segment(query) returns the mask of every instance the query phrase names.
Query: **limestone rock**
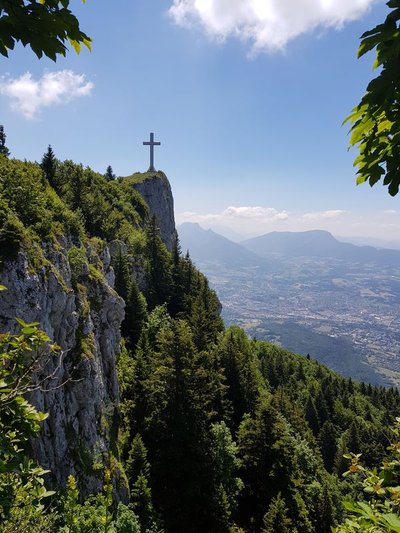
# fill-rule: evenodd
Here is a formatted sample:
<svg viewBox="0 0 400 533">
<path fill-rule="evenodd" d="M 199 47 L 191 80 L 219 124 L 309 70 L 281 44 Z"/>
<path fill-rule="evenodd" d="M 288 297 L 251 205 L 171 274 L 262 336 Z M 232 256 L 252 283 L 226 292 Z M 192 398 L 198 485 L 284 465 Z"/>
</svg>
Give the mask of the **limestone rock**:
<svg viewBox="0 0 400 533">
<path fill-rule="evenodd" d="M 0 283 L 8 288 L 0 295 L 0 331 L 17 331 L 16 316 L 27 322 L 39 322 L 41 327 L 62 349 L 62 359 L 54 358 L 41 370 L 41 375 L 50 375 L 55 371 L 54 378 L 47 383 L 48 392 L 35 392 L 30 399 L 34 405 L 50 415 L 43 425 L 39 436 L 32 444 L 33 455 L 43 467 L 51 471 L 50 478 L 54 485 L 63 486 L 69 474 L 77 475 L 82 494 L 99 491 L 101 487 L 102 472 L 94 469 L 94 463 L 107 463 L 110 446 L 110 429 L 116 420 L 119 400 L 119 392 L 115 365 L 120 343 L 120 325 L 124 316 L 124 302 L 109 285 L 103 274 L 91 278 L 90 270 L 82 273 L 79 289 L 72 287 L 70 270 L 66 250 L 49 253 L 51 261 L 37 272 L 31 272 L 25 255 L 20 252 L 15 261 L 6 263 L 0 275 Z M 108 250 L 103 252 L 103 263 L 106 271 L 110 274 L 110 254 Z M 124 494 L 124 488 L 119 487 L 118 492 Z"/>
<path fill-rule="evenodd" d="M 155 173 L 147 173 L 141 182 L 134 184 L 134 188 L 140 193 L 148 205 L 150 211 L 150 215 L 155 217 L 158 226 L 160 230 L 161 238 L 167 247 L 171 252 L 176 236 L 174 213 L 173 197 L 170 184 L 165 174 L 161 172 Z"/>
</svg>

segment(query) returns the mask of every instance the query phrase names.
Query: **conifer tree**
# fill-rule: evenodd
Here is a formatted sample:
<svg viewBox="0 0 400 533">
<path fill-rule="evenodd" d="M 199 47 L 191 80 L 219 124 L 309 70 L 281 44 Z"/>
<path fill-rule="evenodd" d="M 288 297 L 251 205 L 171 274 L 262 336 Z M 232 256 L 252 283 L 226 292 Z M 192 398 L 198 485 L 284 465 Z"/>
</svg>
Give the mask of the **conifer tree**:
<svg viewBox="0 0 400 533">
<path fill-rule="evenodd" d="M 126 312 L 125 319 L 121 327 L 121 332 L 126 336 L 130 343 L 132 349 L 136 346 L 141 334 L 145 322 L 147 318 L 147 306 L 146 301 L 142 293 L 140 292 L 134 279 L 132 277 L 130 286 L 130 290 L 128 295 L 128 299 L 126 303 Z"/>
<path fill-rule="evenodd" d="M 142 527 L 145 531 L 150 530 L 155 521 L 155 515 L 152 500 L 152 495 L 149 480 L 150 465 L 147 459 L 147 451 L 142 438 L 139 434 L 133 438 L 126 466 L 126 472 L 131 489 L 131 500 L 135 513 L 139 518 Z"/>
<path fill-rule="evenodd" d="M 213 476 L 208 425 L 209 414 L 204 406 L 209 392 L 205 386 L 202 387 L 197 375 L 205 370 L 200 367 L 190 328 L 183 320 L 172 321 L 171 328 L 161 330 L 157 338 L 158 349 L 153 355 L 154 370 L 147 379 L 146 388 L 148 392 L 151 416 L 147 418 L 148 427 L 144 435 L 145 441 L 149 443 L 149 457 L 152 467 L 152 482 L 154 502 L 157 509 L 162 507 L 166 531 L 215 531 L 216 516 L 213 512 L 212 498 L 215 493 L 213 489 Z"/>
<path fill-rule="evenodd" d="M 317 506 L 316 512 L 316 516 L 315 533 L 325 533 L 330 530 L 334 522 L 334 508 L 331 491 L 327 482 L 325 482 L 321 491 Z"/>
<path fill-rule="evenodd" d="M 185 296 L 190 291 L 185 291 L 185 264 L 184 260 L 181 256 L 181 249 L 178 236 L 177 235 L 173 243 L 172 254 L 172 279 L 173 289 L 170 301 L 168 307 L 169 312 L 173 318 L 180 313 L 183 313 L 185 309 Z"/>
<path fill-rule="evenodd" d="M 169 302 L 172 290 L 171 257 L 161 239 L 158 227 L 154 216 L 146 227 L 146 257 L 147 261 L 146 276 L 146 287 L 145 294 L 148 304 L 149 309 L 153 310 L 157 305 L 161 305 Z"/>
<path fill-rule="evenodd" d="M 5 157 L 9 157 L 10 153 L 9 149 L 7 148 L 5 144 L 6 140 L 6 134 L 5 134 L 3 125 L 0 125 L 0 154 L 4 155 Z"/>
<path fill-rule="evenodd" d="M 264 517 L 263 524 L 262 533 L 293 533 L 294 529 L 294 525 L 292 521 L 288 516 L 288 511 L 285 504 L 285 500 L 282 498 L 280 493 L 272 500 L 267 512 Z"/>
<path fill-rule="evenodd" d="M 112 181 L 112 180 L 116 179 L 116 175 L 115 175 L 111 166 L 112 165 L 109 165 L 106 170 L 105 176 L 108 181 Z"/>
<path fill-rule="evenodd" d="M 125 300 L 125 318 L 121 325 L 121 333 L 126 339 L 131 349 L 135 347 L 140 337 L 143 325 L 147 317 L 147 308 L 145 298 L 140 292 L 132 275 L 129 263 L 128 256 L 120 251 L 114 262 L 115 278 L 115 291 Z"/>
<path fill-rule="evenodd" d="M 55 185 L 56 165 L 56 159 L 51 145 L 49 145 L 47 150 L 42 159 L 41 163 L 41 167 L 47 179 L 52 187 L 56 186 Z"/>
<path fill-rule="evenodd" d="M 318 414 L 315 405 L 314 401 L 311 395 L 309 395 L 307 401 L 305 408 L 305 417 L 309 425 L 315 436 L 318 434 L 319 428 L 319 423 Z"/>
<path fill-rule="evenodd" d="M 225 531 L 229 530 L 229 519 L 236 510 L 238 496 L 243 487 L 242 481 L 236 476 L 239 464 L 237 457 L 237 448 L 235 443 L 227 426 L 224 422 L 220 422 L 211 425 L 211 436 L 212 440 L 211 449 L 214 477 L 214 485 L 216 490 L 214 507 L 216 515 L 220 517 L 220 527 L 225 523 Z"/>
<path fill-rule="evenodd" d="M 251 349 L 251 344 L 244 331 L 237 326 L 233 326 L 227 330 L 221 339 L 217 347 L 217 352 L 221 361 L 228 388 L 227 393 L 227 397 L 230 402 L 233 409 L 232 421 L 235 429 L 239 426 L 244 414 L 254 412 L 256 405 L 260 398 L 260 393 L 262 384 L 257 362 Z"/>
<path fill-rule="evenodd" d="M 346 443 L 346 436 L 344 433 L 340 438 L 338 443 L 334 461 L 334 466 L 333 470 L 339 477 L 346 471 L 348 463 L 343 456 L 348 453 L 348 449 Z"/>
<path fill-rule="evenodd" d="M 249 524 L 253 524 L 252 530 L 257 531 L 261 529 L 266 507 L 271 500 L 281 491 L 284 496 L 292 494 L 291 508 L 288 514 L 300 517 L 296 514 L 301 503 L 301 498 L 297 501 L 297 494 L 293 490 L 292 480 L 296 473 L 295 454 L 292 443 L 289 439 L 286 422 L 271 405 L 270 400 L 265 397 L 259 404 L 253 416 L 246 414 L 238 430 L 238 449 L 241 466 L 239 474 L 244 483 L 244 488 L 239 503 L 239 524 L 248 528 Z M 307 517 L 301 519 L 306 521 Z"/>
<path fill-rule="evenodd" d="M 318 438 L 319 444 L 325 467 L 331 473 L 333 468 L 337 447 L 336 442 L 336 431 L 334 426 L 331 421 L 326 421 L 322 426 Z"/>
<path fill-rule="evenodd" d="M 119 252 L 115 259 L 113 263 L 115 275 L 115 280 L 114 287 L 119 296 L 121 296 L 126 303 L 128 301 L 131 289 L 132 279 L 128 259 L 126 254 L 123 254 L 120 249 Z"/>
</svg>

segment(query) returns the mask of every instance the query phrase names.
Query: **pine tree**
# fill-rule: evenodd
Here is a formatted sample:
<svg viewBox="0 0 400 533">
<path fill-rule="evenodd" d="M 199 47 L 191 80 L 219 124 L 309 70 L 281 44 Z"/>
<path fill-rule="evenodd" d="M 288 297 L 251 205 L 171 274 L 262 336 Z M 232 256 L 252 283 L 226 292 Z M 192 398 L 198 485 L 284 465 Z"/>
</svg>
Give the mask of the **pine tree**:
<svg viewBox="0 0 400 533">
<path fill-rule="evenodd" d="M 171 260 L 170 255 L 161 239 L 155 218 L 153 216 L 146 228 L 146 257 L 147 261 L 146 278 L 146 286 L 145 295 L 150 310 L 153 310 L 157 305 L 161 305 L 169 302 L 171 296 L 173 284 L 172 285 Z"/>
<path fill-rule="evenodd" d="M 326 421 L 322 426 L 318 438 L 319 444 L 325 467 L 331 473 L 333 468 L 335 458 L 336 450 L 337 452 L 336 433 L 335 427 L 330 421 Z"/>
<path fill-rule="evenodd" d="M 154 502 L 156 507 L 163 509 L 166 531 L 182 531 L 186 532 L 203 531 L 216 531 L 214 526 L 216 518 L 213 512 L 213 501 L 214 491 L 212 460 L 210 456 L 209 415 L 205 407 L 209 393 L 205 383 L 202 387 L 198 375 L 204 373 L 204 369 L 199 367 L 199 360 L 189 326 L 182 320 L 174 320 L 169 329 L 163 328 L 157 336 L 157 350 L 153 356 L 154 370 L 147 380 L 146 386 L 151 415 L 147 417 L 147 428 L 144 434 L 144 438 L 149 448 L 149 457 L 152 467 L 151 471 Z"/>
<path fill-rule="evenodd" d="M 129 266 L 129 262 L 126 254 L 123 254 L 120 250 L 113 263 L 114 270 L 115 274 L 115 280 L 114 287 L 119 296 L 123 298 L 125 302 L 128 301 L 131 289 L 132 278 Z"/>
<path fill-rule="evenodd" d="M 212 437 L 211 452 L 213 465 L 214 483 L 216 489 L 215 502 L 214 506 L 217 510 L 221 506 L 220 510 L 226 520 L 235 512 L 237 505 L 237 499 L 240 492 L 243 487 L 243 483 L 236 475 L 239 466 L 239 462 L 237 458 L 237 448 L 235 443 L 232 438 L 230 431 L 224 421 L 211 425 L 211 439 Z"/>
<path fill-rule="evenodd" d="M 150 530 L 155 521 L 155 516 L 152 499 L 152 494 L 149 481 L 150 464 L 147 459 L 147 451 L 142 438 L 139 434 L 133 438 L 126 466 L 126 472 L 131 490 L 131 500 L 135 513 L 139 518 L 142 527 L 145 531 Z"/>
<path fill-rule="evenodd" d="M 294 530 L 292 520 L 288 516 L 288 511 L 285 504 L 285 500 L 282 498 L 280 493 L 272 500 L 267 512 L 264 517 L 263 524 L 262 533 L 293 533 Z"/>
<path fill-rule="evenodd" d="M 147 317 L 147 310 L 145 298 L 140 292 L 132 275 L 129 263 L 128 256 L 120 251 L 114 262 L 115 278 L 115 291 L 125 300 L 125 318 L 121 325 L 121 333 L 126 339 L 131 349 L 135 347 L 140 337 L 143 325 Z"/>
<path fill-rule="evenodd" d="M 318 434 L 319 428 L 319 423 L 318 414 L 315 405 L 314 401 L 311 395 L 309 395 L 306 403 L 305 410 L 305 417 L 309 425 L 315 436 Z"/>
<path fill-rule="evenodd" d="M 9 149 L 7 148 L 5 144 L 6 138 L 6 134 L 5 134 L 3 125 L 0 125 L 0 154 L 4 155 L 5 157 L 9 157 L 10 153 Z"/>
<path fill-rule="evenodd" d="M 51 145 L 49 145 L 47 151 L 43 156 L 41 163 L 41 167 L 47 179 L 52 187 L 56 186 L 55 185 L 56 163 L 56 159 Z"/>
<path fill-rule="evenodd" d="M 316 516 L 315 533 L 325 533 L 330 530 L 334 522 L 334 514 L 335 516 L 334 508 L 331 491 L 327 482 L 324 483 L 324 484 L 318 500 Z"/>
<path fill-rule="evenodd" d="M 179 313 L 183 313 L 185 309 L 185 296 L 190 291 L 185 291 L 185 261 L 181 256 L 181 249 L 178 236 L 177 235 L 173 243 L 172 254 L 172 279 L 173 289 L 170 301 L 168 305 L 168 311 L 172 317 L 176 317 Z"/>
<path fill-rule="evenodd" d="M 154 531 L 153 527 L 155 524 L 155 514 L 152 501 L 152 494 L 148 479 L 144 474 L 140 474 L 133 485 L 131 491 L 131 495 L 132 505 L 135 513 L 139 518 L 140 523 L 142 527 L 142 531 Z"/>
<path fill-rule="evenodd" d="M 360 438 L 359 429 L 357 423 L 353 421 L 348 431 L 347 439 L 347 448 L 350 452 L 355 453 L 360 453 Z"/>
<path fill-rule="evenodd" d="M 226 379 L 226 383 L 228 387 L 227 397 L 233 408 L 233 414 L 232 419 L 235 430 L 237 429 L 245 413 L 253 413 L 260 398 L 261 378 L 258 368 L 258 364 L 251 349 L 251 343 L 243 330 L 236 326 L 232 326 L 225 333 L 218 344 L 217 351 L 220 358 Z"/>
<path fill-rule="evenodd" d="M 147 318 L 147 306 L 145 298 L 139 290 L 134 279 L 132 278 L 125 311 L 125 319 L 121 327 L 121 331 L 127 338 L 132 349 L 135 348 L 140 338 L 143 326 Z"/>
<path fill-rule="evenodd" d="M 142 438 L 140 434 L 137 434 L 132 440 L 127 462 L 125 470 L 129 481 L 132 485 L 134 483 L 138 476 L 142 474 L 146 477 L 149 475 L 150 465 L 147 459 L 147 451 Z"/>
<path fill-rule="evenodd" d="M 348 449 L 346 445 L 346 436 L 344 433 L 340 438 L 337 446 L 337 450 L 335 455 L 334 466 L 333 470 L 339 477 L 346 471 L 348 466 L 348 462 L 343 456 L 348 453 Z"/>
<path fill-rule="evenodd" d="M 108 181 L 112 181 L 112 180 L 116 179 L 116 175 L 115 175 L 111 166 L 112 165 L 109 165 L 106 170 L 105 176 Z"/>
</svg>

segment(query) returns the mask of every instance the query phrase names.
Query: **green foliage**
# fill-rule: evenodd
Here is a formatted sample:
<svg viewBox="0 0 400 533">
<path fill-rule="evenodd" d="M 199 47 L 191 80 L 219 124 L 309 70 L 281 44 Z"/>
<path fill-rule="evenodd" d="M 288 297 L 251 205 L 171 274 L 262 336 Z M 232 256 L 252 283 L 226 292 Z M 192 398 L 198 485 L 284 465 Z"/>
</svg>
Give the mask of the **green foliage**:
<svg viewBox="0 0 400 533">
<path fill-rule="evenodd" d="M 37 323 L 26 324 L 19 319 L 20 331 L 16 334 L 7 333 L 0 336 L 0 525 L 0 531 L 5 532 L 33 530 L 42 531 L 52 523 L 53 519 L 44 515 L 44 499 L 52 494 L 44 486 L 43 475 L 47 472 L 27 457 L 26 452 L 27 442 L 39 432 L 40 423 L 48 416 L 36 410 L 25 398 L 26 394 L 46 384 L 42 381 L 36 383 L 31 380 L 32 374 L 42 370 L 57 350 L 45 333 L 37 328 Z"/>
<path fill-rule="evenodd" d="M 41 167 L 47 180 L 49 181 L 50 185 L 54 186 L 55 182 L 56 166 L 56 159 L 53 151 L 51 145 L 49 145 L 47 151 L 43 156 L 41 163 Z"/>
<path fill-rule="evenodd" d="M 365 468 L 360 462 L 361 454 L 350 453 L 344 456 L 351 461 L 348 471 L 343 476 L 357 476 L 362 482 L 364 499 L 359 498 L 355 501 L 346 500 L 344 504 L 347 514 L 345 521 L 333 531 L 340 533 L 349 533 L 361 531 L 371 532 L 375 531 L 400 532 L 400 420 L 398 417 L 392 429 L 393 439 L 388 449 L 389 455 L 382 463 L 380 467 L 375 467 L 371 469 Z"/>
<path fill-rule="evenodd" d="M 73 245 L 68 251 L 68 260 L 71 271 L 71 281 L 74 286 L 81 281 L 84 276 L 87 276 L 89 268 L 85 250 L 83 248 L 79 248 Z"/>
<path fill-rule="evenodd" d="M 243 487 L 243 483 L 241 479 L 236 476 L 239 466 L 239 462 L 237 456 L 237 447 L 226 424 L 222 421 L 211 425 L 211 453 L 213 466 L 214 478 L 213 482 L 216 491 L 214 501 L 216 517 L 220 517 L 220 524 L 221 530 L 228 530 L 232 517 L 237 509 L 238 501 L 238 497 Z"/>
<path fill-rule="evenodd" d="M 285 505 L 285 501 L 279 493 L 277 497 L 273 499 L 263 519 L 263 526 L 262 533 L 295 533 L 297 530 L 293 526 L 293 522 L 288 516 L 288 511 Z"/>
<path fill-rule="evenodd" d="M 69 476 L 67 484 L 67 489 L 61 505 L 61 512 L 59 516 L 59 524 L 58 533 L 140 533 L 142 530 L 137 516 L 134 512 L 131 505 L 124 505 L 121 501 L 113 512 L 112 489 L 110 471 L 106 470 L 104 474 L 103 492 L 88 498 L 82 503 L 79 503 L 79 492 L 74 476 Z"/>
<path fill-rule="evenodd" d="M 147 262 L 146 269 L 146 289 L 145 293 L 147 302 L 150 310 L 154 309 L 157 305 L 161 305 L 169 302 L 172 288 L 171 259 L 170 255 L 161 239 L 159 232 L 159 228 L 157 227 L 155 217 L 152 218 L 146 229 L 146 250 L 145 250 Z"/>
<path fill-rule="evenodd" d="M 246 413 L 254 413 L 263 387 L 262 381 L 258 366 L 258 362 L 254 355 L 251 344 L 245 332 L 237 326 L 233 326 L 226 331 L 217 346 L 217 353 L 223 367 L 227 385 L 227 397 L 233 410 L 232 418 L 236 430 L 240 423 Z"/>
<path fill-rule="evenodd" d="M 140 533 L 141 531 L 140 525 L 138 519 L 131 508 L 119 502 L 117 510 L 117 513 L 114 526 L 116 533 Z"/>
<path fill-rule="evenodd" d="M 390 0 L 387 4 L 391 10 L 384 22 L 361 36 L 361 42 L 358 52 L 358 58 L 372 50 L 376 49 L 376 56 L 374 67 L 380 69 L 379 75 L 368 84 L 366 92 L 357 106 L 347 118 L 345 122 L 349 121 L 351 124 L 349 145 L 358 147 L 359 154 L 354 163 L 358 168 L 357 173 L 357 184 L 368 182 L 372 186 L 383 177 L 383 184 L 388 187 L 389 194 L 393 196 L 399 192 L 400 178 L 398 170 L 400 158 L 400 122 L 398 117 L 400 85 L 398 74 L 398 65 L 400 57 L 400 33 L 399 29 L 400 13 L 400 0 Z"/>
<path fill-rule="evenodd" d="M 13 258 L 21 247 L 27 254 L 30 265 L 43 265 L 44 261 L 42 246 L 42 242 L 51 242 L 56 248 L 61 235 L 79 238 L 83 236 L 83 227 L 79 215 L 71 211 L 48 184 L 43 182 L 41 169 L 37 164 L 25 163 L 15 160 L 9 160 L 0 156 L 0 232 L 1 252 L 3 259 Z"/>
<path fill-rule="evenodd" d="M 45 263 L 42 247 L 43 242 L 57 249 L 61 239 L 69 239 L 79 248 L 93 237 L 108 241 L 120 239 L 126 243 L 130 253 L 137 255 L 142 252 L 145 244 L 142 226 L 148 209 L 143 199 L 131 186 L 116 180 L 108 183 L 104 177 L 69 161 L 56 163 L 51 170 L 50 182 L 43 179 L 43 171 L 40 165 L 11 160 L 0 155 L 0 232 L 1 254 L 3 259 L 13 258 L 20 248 L 26 252 L 31 266 L 35 268 Z"/>
<path fill-rule="evenodd" d="M 115 289 L 125 302 L 126 317 L 121 329 L 123 337 L 117 365 L 121 402 L 113 407 L 110 447 L 124 465 L 130 502 L 128 506 L 112 503 L 114 479 L 106 471 L 103 492 L 81 501 L 75 480 L 70 479 L 59 513 L 45 514 L 41 499 L 44 489 L 42 472 L 33 464 L 26 463 L 33 476 L 29 479 L 14 471 L 7 474 L 8 489 L 3 491 L 11 496 L 7 519 L 43 531 L 55 524 L 64 532 L 119 531 L 176 532 L 291 531 L 299 533 L 325 533 L 343 518 L 342 497 L 355 498 L 360 485 L 337 477 L 345 468 L 342 455 L 350 449 L 363 454 L 366 470 L 385 456 L 386 430 L 400 409 L 399 391 L 368 386 L 344 379 L 319 364 L 264 342 L 252 340 L 238 327 L 225 328 L 219 315 L 221 306 L 205 277 L 194 267 L 189 256 L 182 257 L 178 240 L 170 254 L 162 242 L 154 219 L 149 221 L 147 205 L 133 187 L 144 175 L 108 181 L 105 177 L 71 162 L 57 162 L 51 187 L 39 165 L 12 161 L 0 156 L 0 242 L 4 258 L 22 249 L 46 264 L 45 254 L 66 242 L 79 319 L 75 347 L 68 357 L 92 357 L 95 339 L 92 331 L 87 335 L 85 323 L 98 312 L 96 294 L 104 282 L 103 265 L 106 242 L 114 239 L 112 263 L 115 273 Z M 70 444 L 77 471 L 93 474 L 93 465 L 101 464 L 83 439 Z M 13 412 L 4 422 L 0 415 L 4 436 L 9 431 L 27 432 L 25 423 Z M 24 333 L 18 334 L 18 343 L 36 332 L 37 325 L 20 323 Z M 147 304 L 135 281 L 145 275 Z M 109 403 L 99 415 L 99 422 L 104 428 L 112 417 L 104 415 Z M 26 511 L 18 502 L 29 502 Z M 14 337 L 6 334 L 7 343 Z"/>
<path fill-rule="evenodd" d="M 108 181 L 110 181 L 116 179 L 116 175 L 115 175 L 111 166 L 112 165 L 109 165 L 106 170 L 105 176 Z"/>
<path fill-rule="evenodd" d="M 55 179 L 55 187 L 59 195 L 70 209 L 80 212 L 87 234 L 91 237 L 96 236 L 108 241 L 119 239 L 131 247 L 140 246 L 140 226 L 147 211 L 146 204 L 137 191 L 123 182 L 114 181 L 108 182 L 104 176 L 96 173 L 88 168 L 84 169 L 81 165 L 77 165 L 70 161 L 65 161 L 58 164 Z"/>
<path fill-rule="evenodd" d="M 70 475 L 68 479 L 66 495 L 62 502 L 61 522 L 63 523 L 59 530 L 60 533 L 114 533 L 113 522 L 113 518 L 111 509 L 112 503 L 112 487 L 110 479 L 110 470 L 105 470 L 104 477 L 103 492 L 95 496 L 92 496 L 86 499 L 83 504 L 78 503 L 79 493 L 75 478 Z"/>
<path fill-rule="evenodd" d="M 4 126 L 2 125 L 0 125 L 0 154 L 1 154 L 6 157 L 9 157 L 10 153 L 9 149 L 7 148 L 5 144 L 6 140 L 6 135 L 4 131 Z"/>
<path fill-rule="evenodd" d="M 142 293 L 140 292 L 134 279 L 128 256 L 120 251 L 113 261 L 115 276 L 115 289 L 120 296 L 125 300 L 125 318 L 121 326 L 121 332 L 131 348 L 135 347 L 140 337 L 143 326 L 147 318 L 147 308 L 146 301 Z"/>
<path fill-rule="evenodd" d="M 69 42 L 78 54 L 82 44 L 91 50 L 91 39 L 84 33 L 80 29 L 78 20 L 68 8 L 70 3 L 68 0 L 13 0 L 0 0 L 0 25 L 1 29 L 0 48 L 0 53 L 4 56 L 8 57 L 9 50 L 13 50 L 16 42 L 20 42 L 25 46 L 29 44 L 34 53 L 40 58 L 44 55 L 56 61 L 57 55 L 65 56 L 67 50 L 66 43 Z"/>
</svg>

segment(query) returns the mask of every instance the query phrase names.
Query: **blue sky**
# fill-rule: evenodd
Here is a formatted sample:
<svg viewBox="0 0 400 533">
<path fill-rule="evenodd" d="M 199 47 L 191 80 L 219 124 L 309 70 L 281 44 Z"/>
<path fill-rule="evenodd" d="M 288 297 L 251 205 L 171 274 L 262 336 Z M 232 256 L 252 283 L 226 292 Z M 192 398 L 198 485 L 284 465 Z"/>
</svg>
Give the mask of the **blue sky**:
<svg viewBox="0 0 400 533">
<path fill-rule="evenodd" d="M 347 132 L 341 121 L 358 101 L 372 75 L 372 56 L 356 60 L 359 35 L 383 20 L 389 10 L 382 1 L 364 0 L 257 0 L 121 0 L 115 3 L 103 0 L 90 0 L 84 5 L 72 0 L 72 8 L 78 15 L 83 30 L 93 38 L 93 51 L 58 59 L 56 63 L 46 59 L 38 60 L 30 50 L 19 47 L 8 58 L 1 58 L 0 115 L 13 157 L 39 161 L 49 142 L 60 159 L 72 159 L 103 173 L 110 163 L 118 176 L 148 168 L 148 149 L 141 145 L 151 130 L 162 144 L 155 152 L 155 165 L 169 176 L 174 193 L 177 221 L 198 221 L 206 227 L 224 228 L 247 235 L 279 230 L 327 229 L 338 235 L 397 239 L 400 220 L 399 198 L 391 198 L 380 183 L 372 189 L 367 185 L 356 187 L 352 162 L 357 153 L 347 150 Z"/>
</svg>

